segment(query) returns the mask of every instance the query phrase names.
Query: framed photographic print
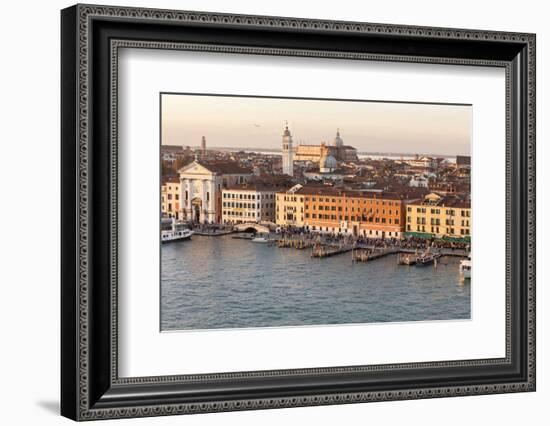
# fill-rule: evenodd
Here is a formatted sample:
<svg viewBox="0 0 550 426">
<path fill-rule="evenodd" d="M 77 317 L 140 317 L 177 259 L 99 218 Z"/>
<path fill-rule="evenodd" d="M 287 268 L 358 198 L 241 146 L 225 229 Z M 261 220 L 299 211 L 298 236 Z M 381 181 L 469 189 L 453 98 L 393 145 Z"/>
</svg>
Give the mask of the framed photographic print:
<svg viewBox="0 0 550 426">
<path fill-rule="evenodd" d="M 535 390 L 535 38 L 533 34 L 84 5 L 76 5 L 61 11 L 62 45 L 62 373 L 61 412 L 73 420 L 84 420 L 486 394 Z"/>
</svg>

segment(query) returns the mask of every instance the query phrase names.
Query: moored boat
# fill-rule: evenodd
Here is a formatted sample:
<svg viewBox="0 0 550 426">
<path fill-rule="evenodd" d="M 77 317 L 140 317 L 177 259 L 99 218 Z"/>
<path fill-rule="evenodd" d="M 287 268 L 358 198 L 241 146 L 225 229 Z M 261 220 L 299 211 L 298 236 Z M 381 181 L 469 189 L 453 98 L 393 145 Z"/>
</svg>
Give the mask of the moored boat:
<svg viewBox="0 0 550 426">
<path fill-rule="evenodd" d="M 164 243 L 175 241 L 180 241 L 190 239 L 193 234 L 193 231 L 189 229 L 187 225 L 182 222 L 178 222 L 172 217 L 170 229 L 161 229 L 161 242 Z"/>
<path fill-rule="evenodd" d="M 253 234 L 245 233 L 240 233 L 231 237 L 234 239 L 240 239 L 251 240 L 255 238 Z"/>
<path fill-rule="evenodd" d="M 439 255 L 431 253 L 424 253 L 416 258 L 415 265 L 418 266 L 425 266 L 436 262 L 439 256 Z"/>
<path fill-rule="evenodd" d="M 472 268 L 471 259 L 469 258 L 467 259 L 461 260 L 459 266 L 459 270 L 460 276 L 463 281 L 466 280 L 470 280 L 471 278 L 471 266 Z"/>
<path fill-rule="evenodd" d="M 268 243 L 268 240 L 264 237 L 256 237 L 251 240 L 251 241 L 255 243 Z"/>
</svg>

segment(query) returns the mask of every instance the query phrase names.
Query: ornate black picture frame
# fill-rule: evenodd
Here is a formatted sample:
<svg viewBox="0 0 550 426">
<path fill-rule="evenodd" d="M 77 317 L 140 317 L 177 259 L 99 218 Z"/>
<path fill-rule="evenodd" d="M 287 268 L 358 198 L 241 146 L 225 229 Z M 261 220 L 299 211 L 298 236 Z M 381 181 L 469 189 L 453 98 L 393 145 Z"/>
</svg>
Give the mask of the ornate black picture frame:
<svg viewBox="0 0 550 426">
<path fill-rule="evenodd" d="M 272 408 L 528 391 L 535 391 L 535 34 L 345 22 L 84 5 L 76 5 L 61 12 L 62 85 L 61 154 L 62 226 L 61 341 L 61 414 L 75 420 L 84 420 Z M 506 218 L 506 354 L 505 358 L 365 366 L 329 366 L 325 368 L 177 376 L 118 378 L 117 273 L 117 53 L 120 47 L 171 49 L 376 60 L 503 67 L 506 71 L 507 146 L 506 183 L 507 207 Z"/>
</svg>

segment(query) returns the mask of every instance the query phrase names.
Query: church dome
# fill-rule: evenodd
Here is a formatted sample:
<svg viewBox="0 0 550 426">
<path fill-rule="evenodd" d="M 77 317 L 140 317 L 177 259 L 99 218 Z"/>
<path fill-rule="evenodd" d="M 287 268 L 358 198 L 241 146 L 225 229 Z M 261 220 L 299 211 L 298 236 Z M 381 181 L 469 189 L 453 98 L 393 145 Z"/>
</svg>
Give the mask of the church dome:
<svg viewBox="0 0 550 426">
<path fill-rule="evenodd" d="M 336 136 L 333 140 L 332 145 L 336 147 L 342 147 L 344 143 L 342 138 L 340 137 L 340 133 L 338 128 L 337 131 Z"/>
<path fill-rule="evenodd" d="M 321 173 L 329 173 L 333 171 L 337 168 L 337 161 L 334 156 L 333 156 L 329 154 L 324 154 L 320 159 L 319 168 Z"/>
</svg>

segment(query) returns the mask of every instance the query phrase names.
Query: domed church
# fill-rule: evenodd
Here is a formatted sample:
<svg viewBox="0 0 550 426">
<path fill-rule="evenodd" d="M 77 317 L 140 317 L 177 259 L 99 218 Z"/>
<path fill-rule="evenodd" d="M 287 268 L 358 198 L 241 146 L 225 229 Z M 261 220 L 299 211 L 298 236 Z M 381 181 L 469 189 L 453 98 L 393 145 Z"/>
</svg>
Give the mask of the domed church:
<svg viewBox="0 0 550 426">
<path fill-rule="evenodd" d="M 353 146 L 345 145 L 339 130 L 337 128 L 336 135 L 329 146 L 324 143 L 318 145 L 306 144 L 301 144 L 296 147 L 293 158 L 294 161 L 311 161 L 320 164 L 323 154 L 326 153 L 327 158 L 330 157 L 337 162 L 352 162 L 358 160 L 357 151 Z M 330 163 L 333 160 L 329 160 Z"/>
<path fill-rule="evenodd" d="M 331 173 L 335 171 L 338 167 L 338 163 L 336 159 L 330 152 L 330 151 L 324 142 L 321 145 L 321 156 L 319 162 L 319 169 L 320 173 Z M 336 143 L 336 138 L 335 141 Z"/>
<path fill-rule="evenodd" d="M 338 148 L 343 148 L 344 144 L 342 138 L 340 137 L 340 133 L 338 128 L 337 131 L 336 136 L 334 139 L 332 145 Z"/>
</svg>

